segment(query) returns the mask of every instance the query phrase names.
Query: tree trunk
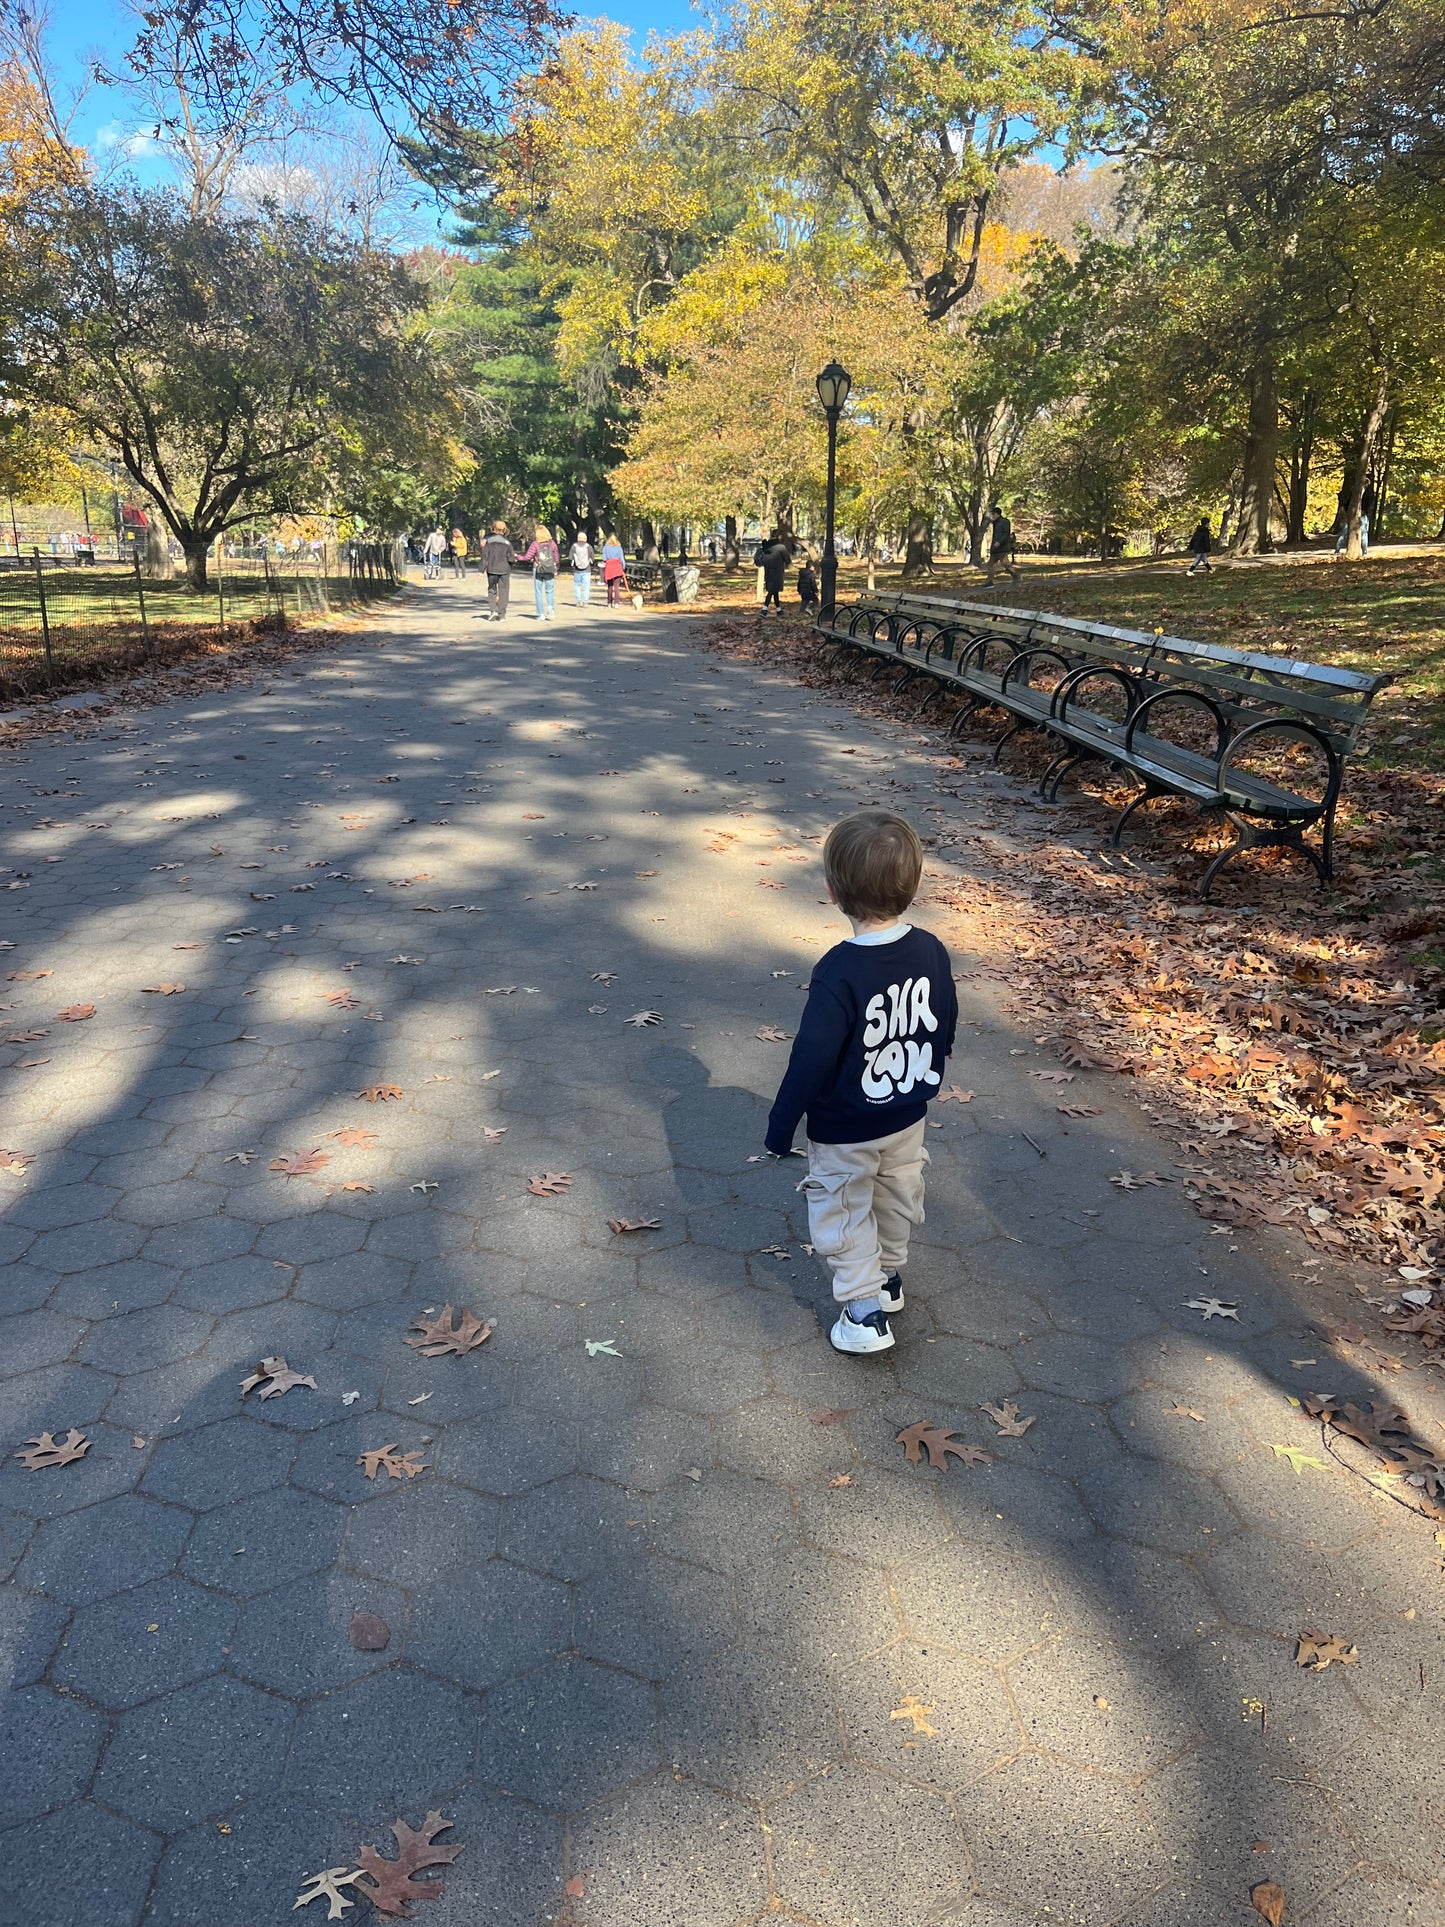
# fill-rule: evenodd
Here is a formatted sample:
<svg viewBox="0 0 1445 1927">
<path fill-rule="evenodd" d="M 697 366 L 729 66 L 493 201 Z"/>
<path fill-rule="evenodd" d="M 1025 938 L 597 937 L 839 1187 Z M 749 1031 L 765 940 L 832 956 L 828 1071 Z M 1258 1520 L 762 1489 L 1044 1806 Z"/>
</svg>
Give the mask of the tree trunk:
<svg viewBox="0 0 1445 1927">
<path fill-rule="evenodd" d="M 1275 492 L 1275 472 L 1278 448 L 1278 380 L 1273 361 L 1263 356 L 1252 371 L 1239 520 L 1233 546 L 1235 554 L 1269 553 L 1273 546 L 1270 525 Z"/>
<path fill-rule="evenodd" d="M 1387 494 L 1393 465 L 1398 419 L 1398 402 L 1391 406 L 1388 430 L 1380 472 L 1378 487 L 1375 519 L 1371 530 L 1372 537 L 1383 538 L 1385 530 Z"/>
<path fill-rule="evenodd" d="M 741 559 L 738 537 L 738 523 L 736 515 L 730 514 L 725 517 L 724 556 L 725 572 L 729 574 L 739 572 Z"/>
<path fill-rule="evenodd" d="M 210 537 L 188 533 L 181 537 L 188 588 L 197 593 L 206 593 L 209 587 L 207 569 Z"/>
<path fill-rule="evenodd" d="M 642 527 L 642 561 L 656 564 L 661 561 L 656 530 L 652 520 L 644 520 Z"/>
<path fill-rule="evenodd" d="M 902 570 L 902 579 L 909 580 L 924 574 L 931 574 L 934 568 L 931 533 L 931 518 L 920 509 L 914 509 L 909 516 L 904 563 Z"/>
<path fill-rule="evenodd" d="M 146 527 L 141 570 L 143 576 L 147 581 L 168 582 L 174 577 L 165 527 L 152 520 Z"/>
<path fill-rule="evenodd" d="M 1305 526 L 1308 504 L 1316 410 L 1314 396 L 1307 394 L 1301 404 L 1295 423 L 1295 431 L 1290 450 L 1289 476 L 1286 521 L 1286 544 L 1292 546 L 1303 545 L 1307 539 Z"/>
<path fill-rule="evenodd" d="M 1379 432 L 1385 417 L 1388 401 L 1388 374 L 1383 366 L 1377 370 L 1376 386 L 1362 434 L 1360 456 L 1350 492 L 1347 514 L 1348 537 L 1345 552 L 1347 559 L 1358 559 L 1362 556 L 1361 533 L 1361 511 L 1366 484 Z"/>
</svg>

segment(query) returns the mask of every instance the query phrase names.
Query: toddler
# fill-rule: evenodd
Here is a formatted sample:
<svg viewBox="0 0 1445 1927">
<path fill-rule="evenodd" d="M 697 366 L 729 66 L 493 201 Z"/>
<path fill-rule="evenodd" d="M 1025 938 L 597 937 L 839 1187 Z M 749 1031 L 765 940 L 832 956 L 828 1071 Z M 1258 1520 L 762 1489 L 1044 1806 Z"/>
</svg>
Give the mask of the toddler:
<svg viewBox="0 0 1445 1927">
<path fill-rule="evenodd" d="M 788 1066 L 769 1118 L 765 1148 L 778 1157 L 787 1155 L 798 1123 L 806 1112 L 809 1174 L 800 1187 L 807 1195 L 812 1243 L 831 1268 L 839 1313 L 829 1338 L 837 1352 L 862 1355 L 886 1351 L 895 1343 L 888 1317 L 903 1308 L 902 1278 L 911 1227 L 923 1223 L 926 1106 L 937 1090 L 956 1033 L 957 1001 L 948 954 L 938 939 L 903 920 L 921 882 L 922 848 L 912 825 L 894 812 L 865 809 L 835 824 L 824 847 L 824 868 L 829 897 L 849 919 L 854 933 L 817 962 Z"/>
</svg>

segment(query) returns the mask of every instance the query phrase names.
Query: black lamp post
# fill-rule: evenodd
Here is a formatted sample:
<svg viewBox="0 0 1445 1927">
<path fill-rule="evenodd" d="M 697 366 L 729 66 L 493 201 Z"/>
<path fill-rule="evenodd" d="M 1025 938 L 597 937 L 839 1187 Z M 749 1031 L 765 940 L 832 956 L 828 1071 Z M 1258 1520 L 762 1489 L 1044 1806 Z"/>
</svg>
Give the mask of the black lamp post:
<svg viewBox="0 0 1445 1927">
<path fill-rule="evenodd" d="M 822 562 L 821 601 L 825 610 L 836 601 L 837 556 L 835 546 L 836 452 L 838 420 L 851 388 L 851 376 L 834 360 L 816 378 L 816 390 L 825 412 L 828 426 L 828 450 L 825 545 Z"/>
</svg>

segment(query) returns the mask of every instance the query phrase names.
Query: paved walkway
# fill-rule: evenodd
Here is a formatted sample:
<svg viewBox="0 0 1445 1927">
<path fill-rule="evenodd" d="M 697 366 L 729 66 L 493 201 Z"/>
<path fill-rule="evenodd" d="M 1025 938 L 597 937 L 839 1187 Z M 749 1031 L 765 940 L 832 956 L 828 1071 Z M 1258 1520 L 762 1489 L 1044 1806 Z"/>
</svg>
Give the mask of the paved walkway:
<svg viewBox="0 0 1445 1927">
<path fill-rule="evenodd" d="M 966 983 L 956 1082 L 975 1096 L 936 1108 L 929 1210 L 892 1356 L 843 1362 L 826 1347 L 795 1166 L 759 1162 L 764 1115 L 796 1021 L 810 961 L 840 933 L 820 891 L 818 836 L 844 808 L 935 782 L 929 754 L 803 691 L 693 650 L 684 625 L 591 613 L 483 626 L 476 582 L 421 591 L 363 636 L 260 687 L 181 702 L 3 759 L 4 1146 L 35 1161 L 1 1183 L 0 1661 L 10 1693 L 0 1757 L 0 1918 L 29 1927 L 272 1927 L 290 1919 L 304 1880 L 439 1808 L 464 1846 L 428 1927 L 731 1927 L 765 1914 L 834 1927 L 1243 1924 L 1253 1883 L 1279 1881 L 1293 1923 L 1440 1924 L 1440 1565 L 1428 1529 L 1335 1462 L 1286 1402 L 1321 1345 L 1288 1281 L 1165 1189 L 1111 1190 L 1111 1171 L 1169 1169 L 1173 1152 L 1098 1075 L 1067 1087 L 1100 1115 L 1066 1119 L 1044 1055 Z M 427 1358 L 403 1340 L 448 1303 L 496 1324 L 469 1355 Z M 992 1464 L 910 1467 L 895 1434 L 923 1418 L 988 1451 Z M 1305 1627 L 1357 1643 L 1358 1665 L 1301 1672 L 1293 1652 Z M 91 1444 L 74 1464 L 27 1471 L 17 1449 L 75 1426 Z M 265 1400 L 241 1382 L 275 1356 L 314 1381 Z M 980 1407 L 1009 1399 L 1035 1422 L 1004 1438 Z M 399 1471 L 368 1484 L 357 1456 L 386 1446 Z M 1201 1292 L 1239 1303 L 1237 1323 L 1185 1308 Z M 291 1177 L 272 1162 L 316 1149 L 329 1161 Z M 1323 1356 L 1334 1391 L 1379 1395 Z"/>
</svg>

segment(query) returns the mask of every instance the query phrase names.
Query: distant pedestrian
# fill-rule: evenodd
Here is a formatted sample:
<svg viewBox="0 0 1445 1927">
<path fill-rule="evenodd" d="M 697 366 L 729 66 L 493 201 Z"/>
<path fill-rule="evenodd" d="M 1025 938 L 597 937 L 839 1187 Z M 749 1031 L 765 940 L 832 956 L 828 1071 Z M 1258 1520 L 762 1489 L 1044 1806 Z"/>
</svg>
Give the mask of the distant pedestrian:
<svg viewBox="0 0 1445 1927">
<path fill-rule="evenodd" d="M 816 614 L 818 609 L 818 590 L 817 579 L 810 559 L 805 559 L 798 572 L 797 587 L 804 615 Z"/>
<path fill-rule="evenodd" d="M 469 549 L 468 539 L 460 527 L 454 527 L 451 532 L 450 543 L 454 577 L 465 578 L 467 558 Z"/>
<path fill-rule="evenodd" d="M 520 557 L 522 564 L 532 562 L 536 616 L 538 620 L 555 620 L 555 580 L 558 570 L 559 559 L 557 547 L 548 528 L 539 524 L 536 528 L 533 541 Z"/>
<path fill-rule="evenodd" d="M 438 580 L 441 572 L 441 559 L 446 547 L 446 537 L 443 529 L 439 524 L 426 536 L 423 548 L 424 580 Z"/>
<path fill-rule="evenodd" d="M 498 520 L 492 524 L 491 530 L 482 548 L 482 565 L 487 577 L 490 620 L 502 620 L 507 614 L 510 590 L 510 573 L 516 559 L 512 545 L 508 539 L 505 522 Z"/>
<path fill-rule="evenodd" d="M 1192 559 L 1188 570 L 1189 574 L 1213 572 L 1211 557 L 1213 542 L 1210 519 L 1202 515 L 1198 524 L 1191 535 L 1188 546 Z"/>
<path fill-rule="evenodd" d="M 574 605 L 580 607 L 587 605 L 590 599 L 591 570 L 594 558 L 591 544 L 584 532 L 580 532 L 571 547 L 569 560 L 573 572 L 574 590 Z"/>
<path fill-rule="evenodd" d="M 1362 508 L 1360 519 L 1360 550 L 1362 556 L 1368 553 L 1370 520 L 1367 512 Z M 1349 534 L 1349 516 L 1345 513 L 1336 543 L 1334 552 L 1337 556 L 1346 548 Z"/>
<path fill-rule="evenodd" d="M 774 530 L 767 542 L 757 553 L 755 559 L 764 576 L 764 590 L 763 613 L 766 614 L 770 606 L 780 613 L 787 569 L 791 559 L 791 551 L 781 530 Z"/>
<path fill-rule="evenodd" d="M 992 503 L 987 518 L 990 530 L 990 548 L 985 583 L 992 584 L 1000 568 L 1012 579 L 1017 579 L 1019 572 L 1016 565 L 1014 532 L 1010 521 L 998 503 Z"/>
<path fill-rule="evenodd" d="M 625 552 L 615 533 L 608 532 L 602 550 L 603 576 L 609 607 L 620 607 L 626 585 Z"/>
</svg>

